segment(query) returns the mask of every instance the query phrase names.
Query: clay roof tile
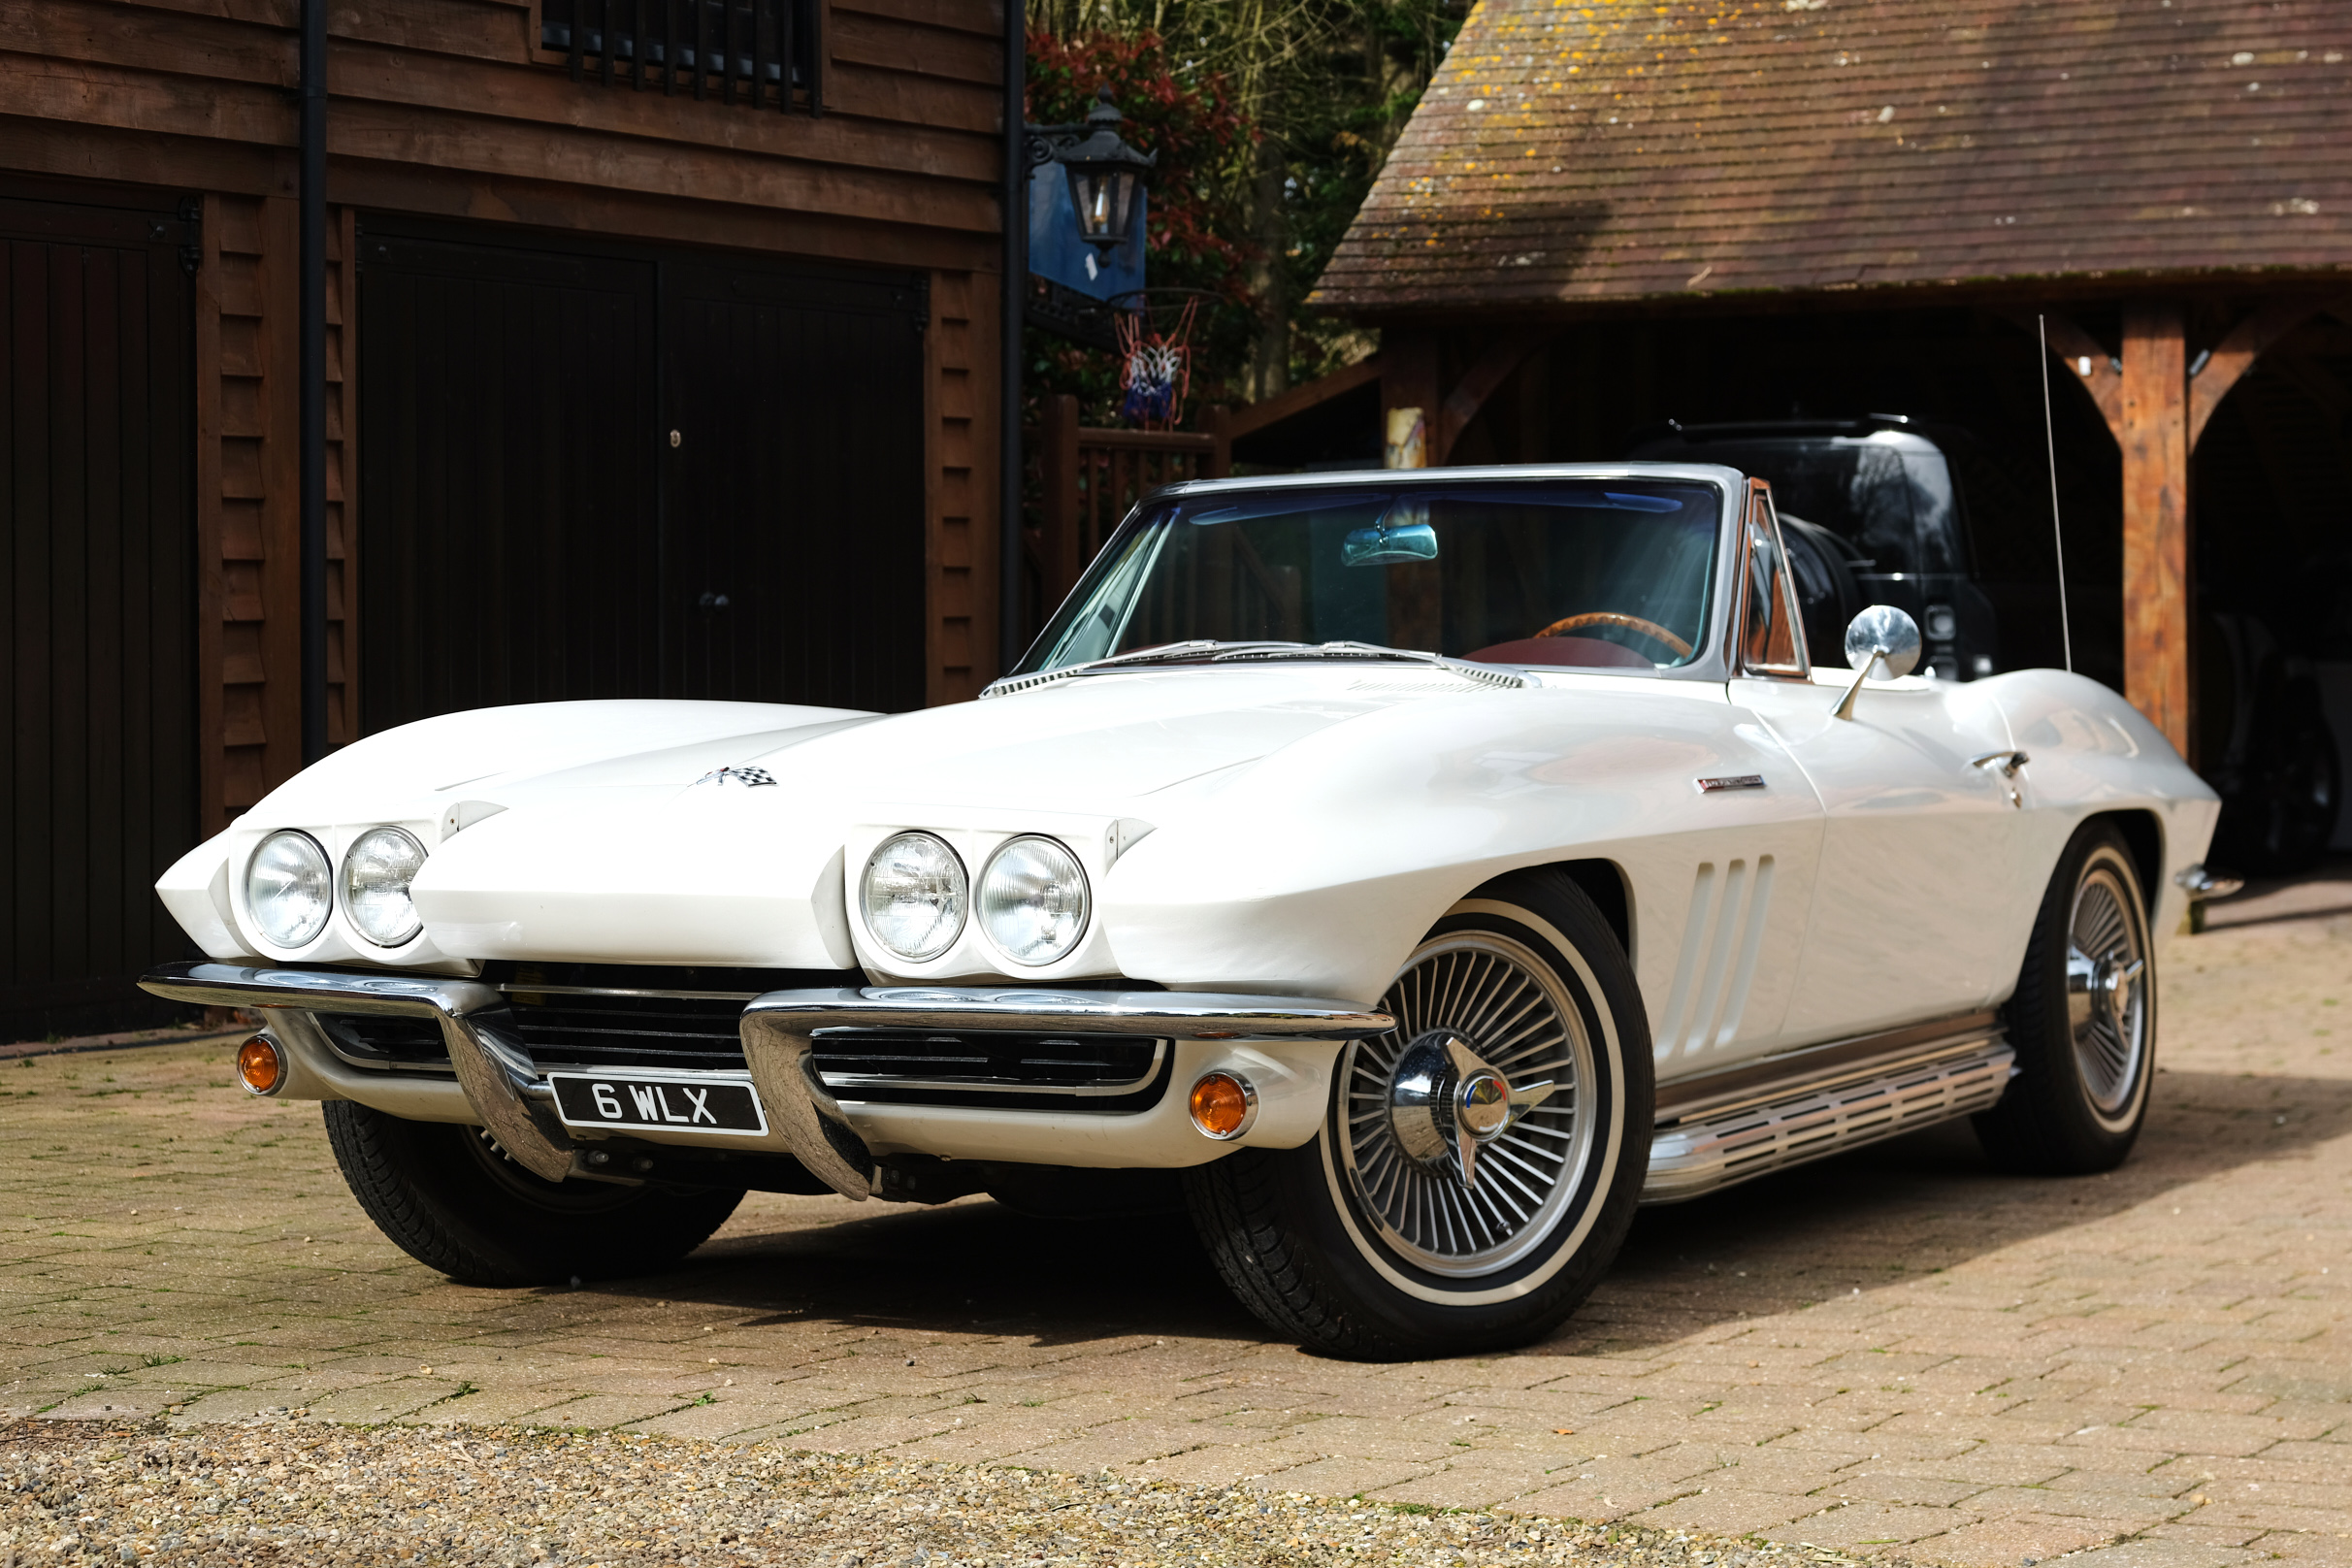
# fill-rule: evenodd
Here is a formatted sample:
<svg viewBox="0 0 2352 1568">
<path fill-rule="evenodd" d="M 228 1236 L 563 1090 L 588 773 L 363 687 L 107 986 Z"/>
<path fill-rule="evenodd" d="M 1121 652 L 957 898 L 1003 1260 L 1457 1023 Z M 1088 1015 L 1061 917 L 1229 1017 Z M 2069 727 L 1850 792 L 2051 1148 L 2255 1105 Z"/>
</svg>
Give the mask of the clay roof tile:
<svg viewBox="0 0 2352 1568">
<path fill-rule="evenodd" d="M 1720 292 L 1940 286 L 1997 278 L 2270 269 L 2352 273 L 2352 7 L 2339 0 L 1733 0 L 1627 5 L 1615 0 L 1481 0 L 1317 287 L 1313 303 L 1368 316 Z"/>
</svg>

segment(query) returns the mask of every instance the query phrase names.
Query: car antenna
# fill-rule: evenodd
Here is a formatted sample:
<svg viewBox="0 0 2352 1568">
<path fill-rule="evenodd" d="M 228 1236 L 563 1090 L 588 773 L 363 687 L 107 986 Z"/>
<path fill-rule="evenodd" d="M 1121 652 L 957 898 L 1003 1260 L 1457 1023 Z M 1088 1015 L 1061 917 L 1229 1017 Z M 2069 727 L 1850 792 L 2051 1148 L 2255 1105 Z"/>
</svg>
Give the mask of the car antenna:
<svg viewBox="0 0 2352 1568">
<path fill-rule="evenodd" d="M 2045 317 L 2038 312 L 2037 323 L 2044 411 L 2045 439 L 2052 502 L 2053 539 L 2056 551 L 2059 602 L 2065 669 L 2072 673 L 2071 622 L 2069 613 L 2054 441 Z"/>
</svg>

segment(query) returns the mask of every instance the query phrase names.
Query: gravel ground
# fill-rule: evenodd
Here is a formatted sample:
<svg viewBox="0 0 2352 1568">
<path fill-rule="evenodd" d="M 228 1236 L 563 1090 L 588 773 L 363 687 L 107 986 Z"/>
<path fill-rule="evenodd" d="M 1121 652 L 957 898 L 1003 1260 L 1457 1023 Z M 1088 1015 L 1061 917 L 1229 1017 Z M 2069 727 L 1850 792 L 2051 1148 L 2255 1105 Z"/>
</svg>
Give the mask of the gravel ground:
<svg viewBox="0 0 2352 1568">
<path fill-rule="evenodd" d="M 1411 1564 L 1425 1568 L 1577 1563 L 1598 1568 L 1808 1568 L 1858 1560 L 1817 1549 L 1472 1512 L 1323 1500 L 1241 1487 L 1197 1487 L 1127 1479 L 709 1445 L 642 1436 L 479 1430 L 457 1434 L 281 1420 L 175 1429 L 162 1423 L 24 1422 L 0 1428 L 0 1565 L 115 1562 L 212 1564 L 791 1564 L 821 1568 L 1226 1565 Z"/>
</svg>

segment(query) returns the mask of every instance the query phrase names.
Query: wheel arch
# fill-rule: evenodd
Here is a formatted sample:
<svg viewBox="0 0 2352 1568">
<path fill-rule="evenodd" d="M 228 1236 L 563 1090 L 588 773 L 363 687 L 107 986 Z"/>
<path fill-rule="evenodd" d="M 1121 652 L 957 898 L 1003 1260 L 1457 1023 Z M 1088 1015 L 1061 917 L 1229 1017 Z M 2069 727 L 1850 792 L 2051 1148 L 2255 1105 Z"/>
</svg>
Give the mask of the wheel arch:
<svg viewBox="0 0 2352 1568">
<path fill-rule="evenodd" d="M 2086 822 L 2104 822 L 2115 827 L 2124 840 L 2141 883 L 2141 894 L 2148 917 L 2153 920 L 2163 886 L 2164 839 L 2161 822 L 2155 813 L 2144 809 L 2128 809 L 2093 814 Z"/>
<path fill-rule="evenodd" d="M 1636 959 L 1633 923 L 1634 909 L 1631 882 L 1618 864 L 1601 857 L 1550 863 L 1521 868 L 1506 875 L 1519 875 L 1524 870 L 1555 870 L 1569 877 L 1592 901 L 1614 932 L 1629 964 Z M 1479 897 L 1506 878 L 1497 876 L 1466 895 L 1467 898 Z"/>
</svg>

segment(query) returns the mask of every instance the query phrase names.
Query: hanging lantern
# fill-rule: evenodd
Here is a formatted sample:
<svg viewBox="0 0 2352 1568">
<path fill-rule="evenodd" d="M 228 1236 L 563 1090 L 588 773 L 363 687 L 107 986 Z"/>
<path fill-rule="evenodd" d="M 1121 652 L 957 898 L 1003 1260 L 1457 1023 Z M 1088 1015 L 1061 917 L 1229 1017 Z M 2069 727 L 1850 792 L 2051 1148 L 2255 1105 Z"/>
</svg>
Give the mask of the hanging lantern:
<svg viewBox="0 0 2352 1568">
<path fill-rule="evenodd" d="M 1098 90 L 1098 103 L 1087 115 L 1085 138 L 1055 152 L 1055 159 L 1064 167 L 1074 211 L 1084 240 L 1104 250 L 1117 249 L 1129 239 L 1138 207 L 1136 199 L 1142 174 L 1156 164 L 1157 153 L 1147 155 L 1127 145 L 1117 130 L 1124 118 L 1113 104 L 1108 86 Z"/>
</svg>

